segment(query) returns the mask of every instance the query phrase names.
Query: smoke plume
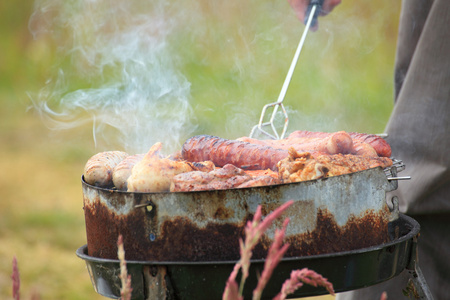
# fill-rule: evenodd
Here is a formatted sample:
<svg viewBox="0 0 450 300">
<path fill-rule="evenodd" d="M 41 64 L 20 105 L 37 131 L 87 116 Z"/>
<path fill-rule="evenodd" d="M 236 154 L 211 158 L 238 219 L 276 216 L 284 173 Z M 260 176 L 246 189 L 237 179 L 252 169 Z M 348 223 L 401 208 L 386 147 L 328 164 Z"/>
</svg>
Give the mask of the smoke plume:
<svg viewBox="0 0 450 300">
<path fill-rule="evenodd" d="M 163 141 L 168 150 L 175 149 L 178 145 L 180 135 L 186 135 L 195 128 L 189 123 L 191 111 L 189 102 L 190 92 L 190 83 L 178 70 L 179 61 L 176 53 L 166 40 L 175 26 L 176 17 L 170 10 L 170 6 L 161 1 L 65 1 L 44 0 L 36 2 L 35 10 L 30 20 L 30 30 L 36 39 L 44 36 L 51 37 L 57 46 L 58 63 L 51 77 L 39 93 L 31 96 L 34 106 L 51 129 L 68 129 L 75 128 L 87 123 L 92 123 L 94 141 L 108 147 L 108 140 L 117 142 L 131 153 L 146 152 L 151 145 L 158 141 Z"/>
</svg>

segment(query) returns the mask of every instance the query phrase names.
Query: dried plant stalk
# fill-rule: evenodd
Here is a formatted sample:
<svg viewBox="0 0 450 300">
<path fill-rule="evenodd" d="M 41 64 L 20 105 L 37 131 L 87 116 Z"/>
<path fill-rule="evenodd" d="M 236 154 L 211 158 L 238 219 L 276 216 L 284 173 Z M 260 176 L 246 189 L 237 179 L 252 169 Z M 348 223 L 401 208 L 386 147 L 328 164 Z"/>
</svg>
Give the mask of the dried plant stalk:
<svg viewBox="0 0 450 300">
<path fill-rule="evenodd" d="M 262 215 L 260 205 L 257 209 L 252 221 L 248 222 L 245 228 L 245 241 L 239 239 L 241 257 L 235 266 L 227 281 L 225 289 L 222 298 L 224 300 L 243 300 L 243 289 L 248 273 L 252 251 L 261 237 L 269 227 L 275 219 L 279 217 L 289 206 L 293 204 L 293 201 L 289 201 L 279 207 L 269 215 L 261 222 Z M 275 268 L 281 260 L 288 248 L 290 244 L 282 244 L 289 221 L 287 217 L 284 221 L 282 229 L 275 232 L 274 240 L 268 252 L 265 262 L 263 272 L 259 278 L 257 286 L 254 290 L 252 300 L 258 300 L 261 298 L 263 291 L 272 275 Z M 288 295 L 293 293 L 305 283 L 316 287 L 321 286 L 325 287 L 330 294 L 334 295 L 333 285 L 328 280 L 317 273 L 311 270 L 305 268 L 301 270 L 295 270 L 291 272 L 291 277 L 284 283 L 280 292 L 273 300 L 284 300 Z M 241 269 L 242 275 L 240 285 L 236 284 L 236 278 L 238 273 Z"/>
<path fill-rule="evenodd" d="M 15 256 L 13 257 L 12 266 L 12 276 L 11 274 L 12 282 L 12 294 L 14 299 L 16 300 L 20 300 L 20 274 L 19 272 L 17 260 Z"/>
<path fill-rule="evenodd" d="M 131 275 L 128 275 L 125 257 L 125 252 L 123 244 L 123 236 L 120 234 L 118 238 L 118 243 L 117 241 L 118 249 L 118 256 L 120 263 L 120 276 L 119 276 L 121 280 L 121 299 L 124 300 L 130 300 L 131 298 L 132 291 L 131 284 Z"/>
<path fill-rule="evenodd" d="M 253 300 L 260 299 L 263 291 L 273 272 L 275 268 L 283 257 L 289 246 L 289 244 L 282 244 L 285 234 L 286 229 L 289 222 L 289 218 L 286 218 L 284 221 L 282 230 L 276 230 L 274 241 L 271 246 L 268 253 L 267 257 L 265 261 L 264 268 L 260 278 L 259 278 L 257 286 L 253 292 Z"/>
<path fill-rule="evenodd" d="M 248 276 L 248 272 L 250 265 L 250 260 L 252 255 L 252 251 L 258 242 L 260 238 L 270 226 L 289 206 L 293 204 L 292 200 L 285 203 L 279 207 L 270 214 L 261 222 L 262 217 L 261 206 L 258 206 L 252 221 L 248 222 L 245 228 L 245 242 L 240 238 L 240 253 L 241 257 L 235 266 L 227 281 L 223 296 L 223 300 L 238 300 L 243 299 L 243 290 L 245 282 Z M 241 281 L 238 289 L 235 279 L 240 269 L 242 272 Z"/>
<path fill-rule="evenodd" d="M 282 300 L 286 299 L 287 295 L 294 293 L 298 289 L 303 286 L 304 283 L 314 286 L 314 287 L 321 286 L 325 287 L 330 294 L 334 296 L 334 289 L 332 284 L 325 278 L 319 274 L 312 270 L 306 268 L 292 271 L 290 278 L 286 280 L 282 287 L 281 292 L 273 300 Z"/>
</svg>

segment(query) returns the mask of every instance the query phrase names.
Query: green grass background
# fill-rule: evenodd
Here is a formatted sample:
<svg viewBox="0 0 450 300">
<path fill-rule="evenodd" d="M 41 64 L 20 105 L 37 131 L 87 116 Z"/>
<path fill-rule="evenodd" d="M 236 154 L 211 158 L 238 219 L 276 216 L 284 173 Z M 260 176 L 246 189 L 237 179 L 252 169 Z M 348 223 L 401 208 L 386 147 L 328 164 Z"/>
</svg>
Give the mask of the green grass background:
<svg viewBox="0 0 450 300">
<path fill-rule="evenodd" d="M 102 150 L 95 147 L 89 124 L 70 131 L 61 132 L 48 129 L 33 109 L 28 109 L 31 103 L 28 94 L 38 92 L 60 66 L 68 72 L 74 72 L 73 62 L 58 57 L 58 41 L 47 38 L 33 39 L 27 26 L 34 9 L 34 1 L 24 0 L 19 4 L 14 1 L 0 1 L 0 256 L 0 299 L 11 299 L 11 263 L 14 256 L 18 258 L 22 288 L 22 299 L 29 299 L 33 293 L 40 295 L 42 299 L 104 299 L 94 292 L 84 262 L 76 257 L 75 250 L 86 243 L 80 179 L 84 164 L 90 156 Z M 188 26 L 181 26 L 169 39 L 170 46 L 180 60 L 179 69 L 191 84 L 190 101 L 194 116 L 190 122 L 197 126 L 194 134 L 212 134 L 228 138 L 234 138 L 249 134 L 251 127 L 257 123 L 263 105 L 276 101 L 303 29 L 285 0 L 214 1 L 198 0 L 194 2 L 174 1 L 186 11 L 187 21 L 190 14 L 203 16 L 200 22 L 190 21 Z M 345 0 L 330 16 L 320 19 L 320 31 L 309 34 L 285 100 L 290 120 L 289 131 L 300 129 L 332 131 L 340 130 L 379 133 L 383 131 L 393 106 L 393 69 L 400 1 L 367 1 Z M 81 77 L 68 83 L 72 90 L 88 85 L 95 86 L 95 80 L 88 82 Z"/>
</svg>

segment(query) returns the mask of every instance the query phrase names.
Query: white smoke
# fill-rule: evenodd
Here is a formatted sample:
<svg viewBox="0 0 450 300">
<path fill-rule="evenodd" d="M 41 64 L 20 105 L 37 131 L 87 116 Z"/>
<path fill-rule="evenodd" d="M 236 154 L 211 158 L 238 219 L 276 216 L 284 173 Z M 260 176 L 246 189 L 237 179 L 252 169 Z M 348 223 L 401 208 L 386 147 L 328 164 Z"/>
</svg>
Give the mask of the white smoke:
<svg viewBox="0 0 450 300">
<path fill-rule="evenodd" d="M 232 139 L 247 135 L 258 122 L 263 105 L 276 101 L 304 27 L 297 19 L 287 1 L 210 1 L 206 0 L 176 1 L 75 0 L 71 1 L 37 0 L 35 10 L 30 20 L 30 30 L 35 37 L 51 40 L 56 51 L 57 64 L 49 67 L 51 75 L 47 83 L 39 93 L 31 96 L 34 106 L 49 127 L 56 130 L 85 128 L 92 125 L 94 140 L 99 150 L 125 150 L 131 153 L 146 152 L 154 142 L 162 142 L 168 154 L 177 151 L 186 138 L 196 134 L 210 134 Z M 366 5 L 362 14 L 350 3 L 347 7 L 350 11 L 336 12 L 320 20 L 320 30 L 309 34 L 284 101 L 289 117 L 289 131 L 302 130 L 334 131 L 338 130 L 365 131 L 377 126 L 383 127 L 388 115 L 376 119 L 367 117 L 376 108 L 389 106 L 383 110 L 390 112 L 389 89 L 385 88 L 386 75 L 380 71 L 392 68 L 383 51 L 376 57 L 377 48 L 387 36 L 378 30 L 387 22 Z M 377 60 L 380 55 L 384 59 L 375 63 L 379 85 L 363 63 L 369 59 Z M 372 97 L 367 82 L 375 92 L 381 87 L 387 91 L 381 96 Z M 285 118 L 280 114 L 277 127 L 281 130 Z M 385 6 L 391 6 L 390 1 L 384 0 Z"/>
<path fill-rule="evenodd" d="M 58 46 L 59 63 L 58 68 L 41 91 L 36 95 L 31 96 L 34 106 L 51 129 L 66 129 L 75 128 L 86 123 L 93 123 L 94 141 L 108 145 L 107 139 L 118 143 L 131 153 L 145 153 L 151 145 L 158 141 L 163 141 L 168 152 L 179 146 L 180 135 L 186 135 L 195 128 L 189 122 L 191 111 L 189 102 L 190 84 L 183 75 L 178 72 L 177 53 L 170 48 L 167 39 L 174 27 L 176 16 L 168 15 L 170 6 L 160 1 L 153 2 L 129 1 L 64 1 L 42 0 L 36 2 L 36 8 L 30 20 L 30 30 L 36 39 L 49 34 Z M 73 87 L 80 83 L 83 88 Z"/>
</svg>

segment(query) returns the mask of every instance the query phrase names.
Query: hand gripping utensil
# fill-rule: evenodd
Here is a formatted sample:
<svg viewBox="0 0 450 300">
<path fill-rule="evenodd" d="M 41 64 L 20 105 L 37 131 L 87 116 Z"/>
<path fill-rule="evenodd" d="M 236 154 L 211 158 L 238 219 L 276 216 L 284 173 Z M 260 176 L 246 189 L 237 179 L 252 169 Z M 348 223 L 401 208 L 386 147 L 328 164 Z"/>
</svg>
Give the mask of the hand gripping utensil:
<svg viewBox="0 0 450 300">
<path fill-rule="evenodd" d="M 284 99 L 301 51 L 310 27 L 314 27 L 317 22 L 317 18 L 322 6 L 324 0 L 311 0 L 310 4 L 309 4 L 305 15 L 308 16 L 305 20 L 306 26 L 301 37 L 300 41 L 289 69 L 277 101 L 264 106 L 260 117 L 259 124 L 253 127 L 249 136 L 252 138 L 257 131 L 273 139 L 283 139 L 286 133 L 289 121 L 288 115 L 283 104 Z M 284 126 L 280 136 L 274 124 L 274 122 L 279 107 L 281 109 L 285 117 Z M 273 106 L 272 114 L 268 122 L 264 122 L 266 111 Z M 274 134 L 272 134 L 262 128 L 270 126 Z"/>
</svg>

